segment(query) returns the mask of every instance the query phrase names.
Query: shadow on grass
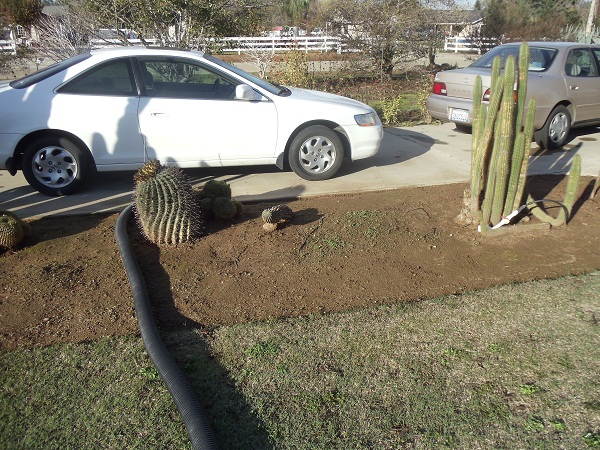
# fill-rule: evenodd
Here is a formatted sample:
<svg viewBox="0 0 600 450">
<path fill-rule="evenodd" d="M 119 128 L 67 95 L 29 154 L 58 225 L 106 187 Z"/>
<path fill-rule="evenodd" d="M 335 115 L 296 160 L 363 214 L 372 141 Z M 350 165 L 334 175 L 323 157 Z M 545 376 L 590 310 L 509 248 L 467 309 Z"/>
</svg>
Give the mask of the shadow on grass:
<svg viewBox="0 0 600 450">
<path fill-rule="evenodd" d="M 196 329 L 168 333 L 164 335 L 165 342 L 179 366 L 186 376 L 204 408 L 213 428 L 220 450 L 248 450 L 261 449 L 268 450 L 274 448 L 261 421 L 252 411 L 250 406 L 236 387 L 236 383 L 214 357 L 203 336 L 202 330 Z"/>
<path fill-rule="evenodd" d="M 186 377 L 204 410 L 217 439 L 218 447 L 223 450 L 263 449 L 267 450 L 273 448 L 263 424 L 252 411 L 250 406 L 236 388 L 236 383 L 214 357 L 206 341 L 202 325 L 180 313 L 175 304 L 171 291 L 172 286 L 169 275 L 161 266 L 159 247 L 146 241 L 136 226 L 129 224 L 129 235 L 141 270 L 146 280 L 152 279 L 152 288 L 149 293 L 153 306 L 154 316 L 164 342 L 171 352 L 177 364 Z"/>
</svg>

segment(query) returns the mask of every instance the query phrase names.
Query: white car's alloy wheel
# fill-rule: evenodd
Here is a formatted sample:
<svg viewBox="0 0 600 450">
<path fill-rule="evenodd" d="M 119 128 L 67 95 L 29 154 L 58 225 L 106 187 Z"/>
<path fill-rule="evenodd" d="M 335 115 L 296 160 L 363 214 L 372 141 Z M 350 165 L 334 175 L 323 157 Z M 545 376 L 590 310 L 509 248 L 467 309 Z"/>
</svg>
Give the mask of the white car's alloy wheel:
<svg viewBox="0 0 600 450">
<path fill-rule="evenodd" d="M 67 150 L 61 147 L 53 146 L 40 149 L 34 156 L 32 160 L 32 171 L 37 180 L 41 183 L 52 188 L 59 188 L 67 186 L 76 178 L 78 171 L 78 166 L 76 161 L 72 154 Z"/>
<path fill-rule="evenodd" d="M 341 140 L 336 132 L 325 126 L 318 125 L 308 127 L 299 133 L 293 141 L 290 147 L 290 153 L 289 160 L 291 168 L 301 177 L 308 180 L 322 180 L 330 178 L 338 171 L 341 166 L 344 154 L 344 148 Z"/>
<path fill-rule="evenodd" d="M 21 165 L 25 179 L 38 191 L 47 195 L 57 196 L 72 193 L 81 187 L 87 177 L 89 166 L 89 158 L 86 153 L 67 138 L 57 138 L 48 136 L 39 139 L 31 143 L 24 152 Z"/>
</svg>

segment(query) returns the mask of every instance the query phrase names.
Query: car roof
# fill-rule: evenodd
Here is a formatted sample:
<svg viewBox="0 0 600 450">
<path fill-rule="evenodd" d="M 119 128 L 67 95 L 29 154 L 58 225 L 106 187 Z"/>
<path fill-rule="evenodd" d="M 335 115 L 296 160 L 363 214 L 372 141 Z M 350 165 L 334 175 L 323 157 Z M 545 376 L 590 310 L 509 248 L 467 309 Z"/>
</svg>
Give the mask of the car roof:
<svg viewBox="0 0 600 450">
<path fill-rule="evenodd" d="M 104 55 L 125 56 L 148 55 L 165 55 L 180 56 L 194 54 L 201 57 L 204 53 L 200 51 L 176 48 L 158 47 L 136 46 L 121 46 L 123 47 L 99 48 L 93 49 L 88 52 L 92 55 Z"/>
</svg>

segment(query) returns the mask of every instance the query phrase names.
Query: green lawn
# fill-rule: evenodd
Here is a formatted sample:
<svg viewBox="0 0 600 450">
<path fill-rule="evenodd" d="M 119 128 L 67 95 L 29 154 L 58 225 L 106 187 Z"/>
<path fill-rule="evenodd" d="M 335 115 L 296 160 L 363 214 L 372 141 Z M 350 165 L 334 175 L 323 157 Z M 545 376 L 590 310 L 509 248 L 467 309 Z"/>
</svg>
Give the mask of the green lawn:
<svg viewBox="0 0 600 450">
<path fill-rule="evenodd" d="M 504 448 L 577 449 L 600 448 L 600 272 L 584 276 L 497 287 L 484 291 L 342 313 L 219 328 L 211 331 L 196 330 L 167 334 L 165 338 L 208 412 L 222 449 L 372 449 Z M 1 353 L 0 449 L 190 448 L 185 431 L 171 400 L 137 337 L 120 337 L 82 344 L 71 344 Z"/>
</svg>

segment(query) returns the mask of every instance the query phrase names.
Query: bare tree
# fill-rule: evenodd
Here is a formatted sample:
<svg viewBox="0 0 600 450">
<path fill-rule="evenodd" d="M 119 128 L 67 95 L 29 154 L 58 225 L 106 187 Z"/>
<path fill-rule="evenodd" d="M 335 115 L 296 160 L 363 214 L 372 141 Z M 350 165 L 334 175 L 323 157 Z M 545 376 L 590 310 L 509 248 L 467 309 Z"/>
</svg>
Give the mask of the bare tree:
<svg viewBox="0 0 600 450">
<path fill-rule="evenodd" d="M 81 53 L 90 48 L 90 39 L 94 31 L 93 23 L 87 15 L 71 8 L 72 9 L 65 9 L 63 14 L 59 17 L 47 16 L 43 16 L 38 22 L 36 26 L 36 31 L 38 35 L 37 44 L 37 49 L 40 54 L 56 62 Z"/>
<path fill-rule="evenodd" d="M 275 58 L 275 53 L 271 51 L 267 50 L 260 50 L 255 48 L 249 47 L 242 55 L 242 60 L 247 63 L 258 67 L 259 71 L 260 77 L 266 79 L 267 77 L 267 73 Z"/>
<path fill-rule="evenodd" d="M 245 30 L 249 34 L 253 32 L 257 22 L 261 3 L 266 0 L 98 0 L 61 0 L 57 5 L 63 6 L 62 14 L 56 17 L 44 16 L 37 22 L 36 29 L 38 36 L 38 49 L 41 54 L 53 60 L 58 61 L 104 43 L 112 45 L 132 45 L 129 34 L 138 39 L 141 44 L 158 43 L 165 46 L 185 48 L 200 48 L 215 52 L 218 41 L 216 38 Z M 258 4 L 259 8 L 252 8 Z"/>
<path fill-rule="evenodd" d="M 252 34 L 262 14 L 266 0 L 101 0 L 82 0 L 85 7 L 97 18 L 99 26 L 118 29 L 122 28 L 135 30 L 137 37 L 143 41 L 150 38 L 157 39 L 165 46 L 188 48 L 206 48 L 211 46 L 215 38 L 243 34 Z"/>
<path fill-rule="evenodd" d="M 432 12 L 434 7 L 444 4 L 447 9 L 454 6 L 453 0 L 434 0 L 427 2 L 415 0 L 333 0 L 324 12 L 324 19 L 332 24 L 334 31 L 341 36 L 345 47 L 358 50 L 368 57 L 371 68 L 382 76 L 391 76 L 394 68 L 399 63 L 412 61 L 428 56 L 433 60 L 435 49 L 440 37 L 435 27 L 435 17 Z"/>
<path fill-rule="evenodd" d="M 594 23 L 596 15 L 598 8 L 598 0 L 592 0 L 586 24 L 585 33 L 587 42 L 591 42 L 593 38 L 594 34 Z"/>
</svg>

